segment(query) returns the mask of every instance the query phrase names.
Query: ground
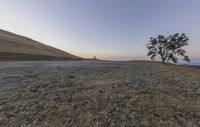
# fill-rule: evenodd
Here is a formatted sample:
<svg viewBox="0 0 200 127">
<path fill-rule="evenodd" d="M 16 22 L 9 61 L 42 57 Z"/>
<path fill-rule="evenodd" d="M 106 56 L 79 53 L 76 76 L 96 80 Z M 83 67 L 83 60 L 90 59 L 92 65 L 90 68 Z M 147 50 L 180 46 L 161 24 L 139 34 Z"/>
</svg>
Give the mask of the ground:
<svg viewBox="0 0 200 127">
<path fill-rule="evenodd" d="M 162 127 L 200 127 L 200 70 L 170 64 L 166 65 L 156 62 L 141 61 L 125 62 L 82 61 L 64 61 L 52 62 L 54 61 L 30 62 L 0 62 L 0 127 L 71 127 L 69 126 L 78 127 L 121 127 Z"/>
</svg>

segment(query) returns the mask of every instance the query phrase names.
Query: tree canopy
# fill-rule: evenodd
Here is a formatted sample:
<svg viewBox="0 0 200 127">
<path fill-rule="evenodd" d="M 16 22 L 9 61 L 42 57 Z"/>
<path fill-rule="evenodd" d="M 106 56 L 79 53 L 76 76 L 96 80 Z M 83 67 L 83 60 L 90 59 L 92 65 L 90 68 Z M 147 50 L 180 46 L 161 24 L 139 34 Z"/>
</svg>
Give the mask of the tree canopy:
<svg viewBox="0 0 200 127">
<path fill-rule="evenodd" d="M 185 56 L 186 52 L 183 48 L 184 46 L 188 45 L 188 41 L 189 41 L 188 37 L 183 33 L 182 34 L 176 33 L 167 37 L 163 36 L 164 35 L 159 35 L 155 38 L 151 37 L 149 43 L 147 44 L 147 48 L 149 52 L 148 53 L 147 55 L 153 60 L 155 60 L 155 58 L 158 54 L 160 56 L 160 60 L 161 58 L 163 65 L 165 62 L 169 62 L 171 61 L 175 63 L 179 62 L 178 61 L 178 57 L 180 56 L 183 56 L 183 60 L 189 62 L 190 60 L 188 56 L 186 54 Z"/>
</svg>

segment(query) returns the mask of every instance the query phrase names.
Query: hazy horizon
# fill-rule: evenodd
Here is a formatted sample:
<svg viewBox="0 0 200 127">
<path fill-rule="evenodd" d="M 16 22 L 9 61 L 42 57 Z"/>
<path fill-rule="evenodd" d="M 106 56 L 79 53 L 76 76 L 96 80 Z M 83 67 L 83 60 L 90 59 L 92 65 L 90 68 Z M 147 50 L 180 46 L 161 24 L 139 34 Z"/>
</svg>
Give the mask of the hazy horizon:
<svg viewBox="0 0 200 127">
<path fill-rule="evenodd" d="M 199 51 L 200 43 L 200 35 L 199 37 L 200 29 L 200 14 L 199 16 L 200 8 L 199 9 L 200 1 L 196 0 L 188 0 L 184 1 L 178 0 L 167 0 L 163 1 L 157 0 L 153 0 L 149 1 L 145 0 L 86 0 L 38 0 L 1 0 L 0 9 L 0 29 L 8 31 L 28 37 L 43 43 L 60 49 L 75 55 L 88 58 L 92 58 L 94 56 L 101 59 L 116 60 L 131 60 L 140 59 L 138 60 L 149 59 L 146 55 L 147 52 L 146 45 L 149 41 L 149 37 L 154 37 L 160 34 L 168 36 L 169 34 L 180 33 L 186 33 L 190 40 L 187 49 L 188 54 L 192 60 L 200 60 L 200 49 Z"/>
</svg>

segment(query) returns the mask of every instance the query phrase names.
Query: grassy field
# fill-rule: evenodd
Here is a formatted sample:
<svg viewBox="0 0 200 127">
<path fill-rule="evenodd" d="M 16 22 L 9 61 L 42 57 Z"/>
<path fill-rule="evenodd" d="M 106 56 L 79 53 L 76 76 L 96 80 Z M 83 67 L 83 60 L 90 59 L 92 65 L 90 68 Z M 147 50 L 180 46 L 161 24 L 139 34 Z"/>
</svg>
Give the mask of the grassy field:
<svg viewBox="0 0 200 127">
<path fill-rule="evenodd" d="M 19 126 L 24 127 L 71 127 L 111 127 L 125 126 L 140 127 L 200 127 L 200 70 L 171 64 L 166 65 L 156 62 L 141 61 L 125 62 L 80 61 L 68 61 L 64 62 L 60 61 L 49 62 L 0 62 L 0 126 L 17 127 Z"/>
<path fill-rule="evenodd" d="M 0 61 L 48 61 L 46 60 L 51 61 L 64 61 L 79 60 L 83 60 L 80 58 L 74 58 L 64 57 L 47 55 L 35 54 L 28 54 L 16 53 L 12 53 L 0 52 Z"/>
<path fill-rule="evenodd" d="M 69 53 L 44 44 L 26 37 L 9 32 L 4 30 L 0 29 L 0 61 L 13 61 L 20 60 L 18 61 L 25 60 L 23 61 L 32 60 L 55 60 L 72 60 L 76 59 L 80 60 L 83 58 L 76 56 L 75 56 Z"/>
</svg>

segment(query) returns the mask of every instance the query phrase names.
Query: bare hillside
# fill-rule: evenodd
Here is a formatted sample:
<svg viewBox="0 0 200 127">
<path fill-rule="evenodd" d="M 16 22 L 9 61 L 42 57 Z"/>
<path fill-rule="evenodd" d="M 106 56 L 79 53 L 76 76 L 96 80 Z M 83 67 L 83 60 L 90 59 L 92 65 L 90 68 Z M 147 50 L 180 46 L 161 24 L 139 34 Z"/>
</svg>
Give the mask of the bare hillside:
<svg viewBox="0 0 200 127">
<path fill-rule="evenodd" d="M 63 51 L 41 43 L 26 37 L 22 36 L 12 33 L 5 31 L 0 29 L 0 60 L 55 60 L 53 59 L 57 60 L 61 59 L 65 60 L 76 59 L 82 59 L 69 53 Z"/>
</svg>

